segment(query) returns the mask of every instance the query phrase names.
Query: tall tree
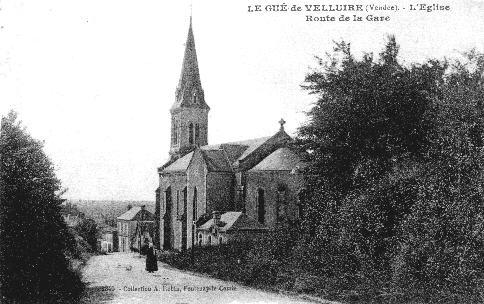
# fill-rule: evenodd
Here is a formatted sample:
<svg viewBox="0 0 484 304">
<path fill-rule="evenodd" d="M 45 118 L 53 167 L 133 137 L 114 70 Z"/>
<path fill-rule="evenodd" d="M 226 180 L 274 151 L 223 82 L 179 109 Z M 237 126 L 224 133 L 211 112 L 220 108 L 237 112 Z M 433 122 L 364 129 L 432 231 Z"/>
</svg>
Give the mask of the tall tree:
<svg viewBox="0 0 484 304">
<path fill-rule="evenodd" d="M 409 211 L 416 193 L 415 181 L 419 168 L 418 164 L 427 150 L 429 143 L 428 136 L 435 126 L 431 115 L 434 98 L 438 95 L 446 65 L 437 61 L 430 61 L 420 65 L 415 64 L 408 66 L 402 65 L 398 59 L 399 47 L 394 37 L 390 37 L 376 60 L 372 54 L 365 54 L 360 60 L 354 57 L 348 44 L 343 42 L 336 44 L 335 51 L 327 60 L 319 59 L 320 70 L 308 74 L 303 88 L 318 96 L 318 100 L 308 114 L 308 122 L 299 129 L 298 140 L 301 149 L 308 151 L 308 168 L 306 174 L 308 185 L 306 226 L 313 237 L 311 241 L 319 256 L 322 270 L 333 272 L 355 272 L 367 267 L 378 269 L 385 268 L 390 261 L 388 254 L 394 246 L 392 241 L 402 220 Z"/>
<path fill-rule="evenodd" d="M 483 278 L 484 242 L 483 231 L 484 205 L 482 185 L 484 181 L 482 158 L 484 121 L 483 95 L 484 59 L 482 54 L 470 53 L 465 60 L 452 64 L 446 61 L 430 60 L 422 64 L 401 64 L 398 58 L 398 45 L 392 36 L 377 59 L 367 53 L 360 59 L 354 58 L 348 43 L 337 43 L 334 54 L 326 60 L 319 59 L 321 70 L 308 73 L 304 88 L 319 98 L 308 114 L 308 122 L 299 129 L 298 145 L 307 152 L 309 165 L 306 174 L 308 184 L 306 228 L 310 235 L 307 252 L 312 262 L 309 269 L 321 271 L 334 279 L 339 276 L 348 289 L 355 288 L 360 282 L 379 281 L 381 286 L 425 292 L 447 290 L 452 293 L 471 293 L 478 290 Z"/>
<path fill-rule="evenodd" d="M 2 300 L 7 303 L 63 303 L 79 294 L 82 288 L 82 284 L 78 275 L 70 270 L 69 262 L 65 255 L 69 249 L 71 237 L 60 213 L 61 200 L 59 196 L 61 189 L 60 181 L 55 177 L 53 166 L 43 151 L 42 143 L 32 138 L 17 120 L 16 114 L 12 112 L 1 119 L 0 150 L 1 163 L 0 178 L 0 196 L 1 200 L 0 211 L 0 231 L 1 235 L 0 250 L 0 284 Z"/>
</svg>

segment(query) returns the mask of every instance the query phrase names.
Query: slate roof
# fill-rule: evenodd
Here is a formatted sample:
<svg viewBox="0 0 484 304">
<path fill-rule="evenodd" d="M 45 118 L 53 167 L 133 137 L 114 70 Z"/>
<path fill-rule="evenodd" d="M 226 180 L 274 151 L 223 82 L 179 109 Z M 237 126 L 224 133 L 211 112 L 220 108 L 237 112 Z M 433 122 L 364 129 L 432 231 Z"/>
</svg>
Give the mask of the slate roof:
<svg viewBox="0 0 484 304">
<path fill-rule="evenodd" d="M 222 172 L 231 172 L 233 171 L 224 151 L 225 150 L 201 150 L 202 155 L 204 158 L 206 164 L 209 171 L 213 172 L 217 171 Z"/>
<path fill-rule="evenodd" d="M 220 221 L 224 225 L 220 227 L 220 231 L 224 232 L 229 231 L 238 231 L 255 230 L 264 231 L 269 229 L 254 219 L 241 212 L 226 212 L 222 214 L 221 213 L 221 217 Z M 200 230 L 210 230 L 214 223 L 212 218 L 198 228 Z"/>
<path fill-rule="evenodd" d="M 299 156 L 294 152 L 288 148 L 283 147 L 276 150 L 264 159 L 253 168 L 248 171 L 291 171 L 295 169 L 304 167 L 304 164 Z"/>
<path fill-rule="evenodd" d="M 177 172 L 182 171 L 182 172 L 186 171 L 189 165 L 193 155 L 193 152 L 191 152 L 186 155 L 178 159 L 174 162 L 162 170 L 165 172 Z"/>
<path fill-rule="evenodd" d="M 241 141 L 225 143 L 213 145 L 200 146 L 201 151 L 209 171 L 215 171 L 232 172 L 235 165 L 236 167 L 236 162 L 242 160 L 253 152 L 273 136 L 265 137 Z M 186 171 L 193 156 L 193 152 L 191 152 L 186 155 L 178 159 L 167 167 L 163 169 L 163 172 L 182 172 Z"/>
<path fill-rule="evenodd" d="M 242 160 L 268 140 L 273 136 L 267 136 L 269 137 L 264 137 L 252 139 L 241 141 L 224 143 L 213 145 L 208 145 L 200 147 L 203 150 L 211 150 L 220 149 L 226 151 L 227 156 L 231 163 Z"/>
<path fill-rule="evenodd" d="M 125 220 L 129 221 L 141 219 L 141 215 L 144 215 L 143 216 L 143 220 L 149 221 L 153 221 L 154 219 L 154 215 L 150 212 L 145 209 L 142 214 L 142 208 L 139 206 L 135 206 L 128 210 L 117 218 L 119 220 Z"/>
</svg>

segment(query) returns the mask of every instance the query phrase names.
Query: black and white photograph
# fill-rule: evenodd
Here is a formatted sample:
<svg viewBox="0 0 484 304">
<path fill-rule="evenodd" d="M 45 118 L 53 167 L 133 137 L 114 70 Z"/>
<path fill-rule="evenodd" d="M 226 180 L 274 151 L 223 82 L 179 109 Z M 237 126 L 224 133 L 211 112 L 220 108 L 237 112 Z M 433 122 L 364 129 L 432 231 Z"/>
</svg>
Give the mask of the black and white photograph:
<svg viewBox="0 0 484 304">
<path fill-rule="evenodd" d="M 436 0 L 432 2 L 379 0 L 330 1 L 300 0 L 275 2 L 255 0 L 226 1 L 0 0 L 0 304 L 303 304 L 363 304 L 484 303 L 484 0 Z"/>
</svg>

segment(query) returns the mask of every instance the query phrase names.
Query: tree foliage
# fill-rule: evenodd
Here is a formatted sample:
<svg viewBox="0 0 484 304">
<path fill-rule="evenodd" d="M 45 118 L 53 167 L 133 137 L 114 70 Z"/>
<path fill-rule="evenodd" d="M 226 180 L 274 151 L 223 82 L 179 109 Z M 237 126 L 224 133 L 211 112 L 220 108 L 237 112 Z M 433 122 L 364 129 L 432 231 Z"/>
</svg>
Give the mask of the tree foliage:
<svg viewBox="0 0 484 304">
<path fill-rule="evenodd" d="M 61 186 L 59 181 L 55 176 L 53 166 L 43 151 L 42 143 L 32 138 L 25 130 L 17 120 L 15 113 L 11 112 L 8 116 L 2 118 L 1 125 L 0 150 L 1 163 L 0 178 L 0 197 L 1 201 L 0 210 L 0 227 L 1 239 L 0 254 L 1 292 L 2 300 L 7 303 L 39 303 L 66 302 L 66 299 L 75 297 L 81 290 L 82 286 L 79 276 L 71 270 L 66 254 L 73 248 L 73 240 L 60 214 L 60 198 Z"/>
<path fill-rule="evenodd" d="M 78 234 L 80 236 L 85 240 L 90 247 L 89 251 L 92 252 L 96 252 L 97 250 L 97 240 L 99 232 L 99 230 L 97 224 L 93 219 L 87 218 L 83 218 L 74 228 Z"/>
<path fill-rule="evenodd" d="M 482 190 L 483 86 L 484 56 L 475 52 L 467 53 L 464 59 L 451 63 L 439 60 L 429 60 L 424 63 L 405 65 L 400 62 L 398 56 L 399 47 L 394 37 L 390 37 L 378 58 L 366 53 L 360 60 L 354 57 L 348 43 L 337 43 L 333 53 L 326 60 L 319 58 L 319 69 L 308 74 L 303 87 L 319 98 L 308 113 L 308 122 L 299 129 L 298 146 L 307 153 L 309 166 L 305 173 L 308 187 L 305 203 L 308 210 L 305 225 L 308 236 L 306 245 L 312 264 L 309 268 L 333 278 L 366 277 L 364 281 L 379 280 L 381 288 L 400 288 L 424 291 L 445 289 L 454 293 L 475 291 L 482 277 L 484 256 L 482 227 L 483 211 Z M 347 288 L 357 288 L 359 280 L 352 280 Z"/>
</svg>

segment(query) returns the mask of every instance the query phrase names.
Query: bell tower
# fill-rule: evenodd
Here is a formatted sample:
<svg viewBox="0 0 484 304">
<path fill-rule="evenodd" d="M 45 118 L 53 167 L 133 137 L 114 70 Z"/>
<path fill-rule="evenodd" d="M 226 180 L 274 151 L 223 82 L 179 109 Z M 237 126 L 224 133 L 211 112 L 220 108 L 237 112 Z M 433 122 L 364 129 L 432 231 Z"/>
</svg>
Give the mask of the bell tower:
<svg viewBox="0 0 484 304">
<path fill-rule="evenodd" d="M 194 38 L 192 26 L 192 19 L 190 16 L 190 21 L 188 33 L 180 78 L 175 95 L 175 102 L 170 110 L 171 114 L 171 141 L 170 154 L 171 158 L 177 158 L 185 154 L 197 146 L 202 146 L 208 144 L 208 113 L 210 109 L 206 103 L 204 97 L 204 92 L 201 84 L 197 58 Z"/>
</svg>

